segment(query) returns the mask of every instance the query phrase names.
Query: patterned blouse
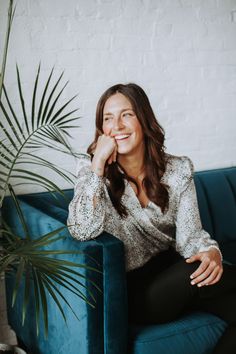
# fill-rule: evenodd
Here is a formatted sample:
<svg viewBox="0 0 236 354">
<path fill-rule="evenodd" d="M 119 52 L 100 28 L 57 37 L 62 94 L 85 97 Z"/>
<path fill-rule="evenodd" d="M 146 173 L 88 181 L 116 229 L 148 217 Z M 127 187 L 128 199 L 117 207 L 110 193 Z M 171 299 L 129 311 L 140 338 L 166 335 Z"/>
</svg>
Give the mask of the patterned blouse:
<svg viewBox="0 0 236 354">
<path fill-rule="evenodd" d="M 128 217 L 122 218 L 113 206 L 109 196 L 107 186 L 108 182 L 105 177 L 100 177 L 91 170 L 90 155 L 81 155 L 78 162 L 78 176 L 73 199 L 69 206 L 68 224 L 71 235 L 77 239 L 83 241 L 95 238 L 105 231 L 113 235 L 123 241 L 125 249 L 127 271 L 137 268 L 143 265 L 152 257 L 172 246 L 185 258 L 189 257 L 201 251 L 205 251 L 212 247 L 219 249 L 216 241 L 210 238 L 209 234 L 202 229 L 199 213 L 193 176 L 193 166 L 191 160 L 187 157 L 179 157 L 166 154 L 167 165 L 162 181 L 169 186 L 169 207 L 167 212 L 163 213 L 160 208 L 151 200 L 146 207 L 142 207 L 134 191 L 129 182 L 125 180 L 125 191 L 122 197 L 122 203 L 127 207 Z"/>
</svg>

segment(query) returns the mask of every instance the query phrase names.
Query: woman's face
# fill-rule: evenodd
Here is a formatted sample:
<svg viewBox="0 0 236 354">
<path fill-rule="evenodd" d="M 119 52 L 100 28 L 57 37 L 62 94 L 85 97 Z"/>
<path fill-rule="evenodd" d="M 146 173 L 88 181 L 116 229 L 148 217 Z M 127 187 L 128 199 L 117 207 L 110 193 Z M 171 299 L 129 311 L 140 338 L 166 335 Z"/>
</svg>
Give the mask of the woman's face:
<svg viewBox="0 0 236 354">
<path fill-rule="evenodd" d="M 140 123 L 133 109 L 130 101 L 122 93 L 117 93 L 108 98 L 104 106 L 103 115 L 103 130 L 104 134 L 114 137 L 116 141 L 118 148 L 118 154 L 130 155 L 134 155 L 136 156 L 141 153 L 143 157 L 144 149 L 144 140 L 142 128 Z"/>
</svg>

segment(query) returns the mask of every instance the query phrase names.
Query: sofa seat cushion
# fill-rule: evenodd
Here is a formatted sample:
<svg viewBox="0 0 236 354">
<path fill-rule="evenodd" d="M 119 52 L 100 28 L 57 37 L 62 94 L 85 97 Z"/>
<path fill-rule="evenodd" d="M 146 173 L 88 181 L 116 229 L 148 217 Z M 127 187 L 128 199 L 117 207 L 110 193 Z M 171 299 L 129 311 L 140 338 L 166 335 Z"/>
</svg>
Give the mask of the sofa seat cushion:
<svg viewBox="0 0 236 354">
<path fill-rule="evenodd" d="M 164 353 L 173 354 L 210 354 L 215 345 L 222 334 L 226 327 L 226 323 L 224 321 L 213 315 L 199 312 L 195 312 L 180 319 L 167 324 L 142 326 L 131 325 L 129 329 L 130 331 L 129 354 L 160 354 Z"/>
</svg>

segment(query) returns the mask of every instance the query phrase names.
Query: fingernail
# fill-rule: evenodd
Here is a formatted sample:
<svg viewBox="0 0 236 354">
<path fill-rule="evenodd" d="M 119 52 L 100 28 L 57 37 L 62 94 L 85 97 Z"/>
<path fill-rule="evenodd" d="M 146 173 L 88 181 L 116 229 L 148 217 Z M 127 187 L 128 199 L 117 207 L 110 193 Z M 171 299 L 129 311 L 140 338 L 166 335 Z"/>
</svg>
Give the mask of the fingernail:
<svg viewBox="0 0 236 354">
<path fill-rule="evenodd" d="M 195 282 L 193 281 L 192 280 L 191 285 L 195 285 Z"/>
<path fill-rule="evenodd" d="M 195 277 L 192 275 L 190 275 L 190 278 L 193 279 Z"/>
<path fill-rule="evenodd" d="M 201 284 L 196 285 L 199 287 L 200 287 L 203 285 Z"/>
</svg>

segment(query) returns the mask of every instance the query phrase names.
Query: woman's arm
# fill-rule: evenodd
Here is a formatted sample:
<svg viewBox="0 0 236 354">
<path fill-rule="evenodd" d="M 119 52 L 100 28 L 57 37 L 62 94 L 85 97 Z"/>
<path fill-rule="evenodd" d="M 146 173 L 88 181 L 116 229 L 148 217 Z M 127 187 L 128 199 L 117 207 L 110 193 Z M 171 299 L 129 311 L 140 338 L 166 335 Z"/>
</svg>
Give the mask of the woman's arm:
<svg viewBox="0 0 236 354">
<path fill-rule="evenodd" d="M 222 272 L 222 257 L 217 242 L 211 238 L 209 234 L 204 230 L 202 228 L 199 211 L 194 181 L 193 178 L 193 166 L 191 160 L 184 158 L 182 167 L 186 172 L 182 191 L 180 197 L 176 221 L 176 250 L 186 258 L 190 258 L 186 262 L 191 262 L 200 261 L 201 263 L 196 272 L 192 275 L 192 279 L 195 278 L 192 282 L 193 284 L 204 285 L 212 284 L 220 279 Z"/>
<path fill-rule="evenodd" d="M 67 222 L 71 235 L 81 241 L 95 238 L 104 231 L 105 209 L 105 196 L 104 171 L 106 163 L 110 164 L 116 160 L 116 156 L 117 146 L 114 138 L 102 134 L 98 139 L 94 152 L 93 158 L 91 163 L 89 155 L 81 157 L 78 163 L 78 177 L 75 189 L 74 197 L 69 206 L 69 214 Z"/>
<path fill-rule="evenodd" d="M 83 156 L 78 163 L 78 176 L 73 199 L 72 200 L 69 205 L 69 213 L 67 223 L 72 236 L 82 241 L 88 240 L 97 237 L 104 229 L 105 208 L 104 191 L 104 176 L 98 176 L 91 168 L 90 156 Z"/>
</svg>

